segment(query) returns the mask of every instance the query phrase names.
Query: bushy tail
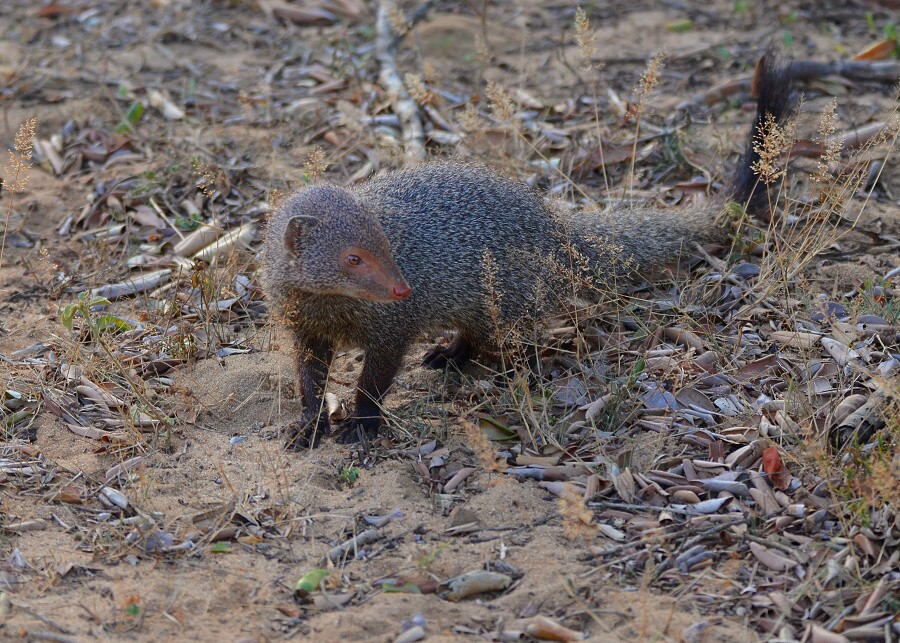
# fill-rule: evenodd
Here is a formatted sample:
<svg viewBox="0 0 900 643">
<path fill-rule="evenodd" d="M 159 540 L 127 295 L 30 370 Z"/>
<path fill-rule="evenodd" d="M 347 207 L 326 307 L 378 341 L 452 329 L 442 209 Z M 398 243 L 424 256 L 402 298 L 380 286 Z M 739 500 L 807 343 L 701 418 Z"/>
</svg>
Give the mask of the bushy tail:
<svg viewBox="0 0 900 643">
<path fill-rule="evenodd" d="M 601 213 L 584 213 L 572 219 L 570 227 L 575 233 L 576 246 L 588 256 L 595 272 L 609 271 L 612 276 L 640 274 L 644 270 L 676 261 L 680 255 L 693 253 L 695 243 L 720 239 L 726 236 L 727 230 L 715 224 L 722 211 L 722 202 L 685 208 L 659 209 L 644 207 L 624 207 Z M 757 111 L 744 153 L 734 175 L 730 199 L 746 205 L 748 211 L 756 215 L 769 205 L 767 189 L 757 170 L 760 159 L 756 143 L 766 130 L 767 119 L 780 126 L 792 116 L 795 107 L 792 74 L 789 66 L 779 65 L 771 55 L 765 55 L 758 62 L 751 92 L 757 99 Z"/>
<path fill-rule="evenodd" d="M 796 106 L 794 91 L 794 77 L 788 64 L 780 64 L 770 53 L 760 58 L 757 64 L 751 90 L 751 94 L 757 98 L 757 112 L 748 139 L 745 150 L 735 171 L 732 188 L 732 200 L 744 204 L 750 214 L 758 214 L 768 209 L 769 201 L 767 185 L 761 180 L 757 169 L 761 158 L 758 150 L 760 139 L 764 137 L 768 128 L 766 123 L 767 119 L 780 127 L 793 116 Z"/>
</svg>

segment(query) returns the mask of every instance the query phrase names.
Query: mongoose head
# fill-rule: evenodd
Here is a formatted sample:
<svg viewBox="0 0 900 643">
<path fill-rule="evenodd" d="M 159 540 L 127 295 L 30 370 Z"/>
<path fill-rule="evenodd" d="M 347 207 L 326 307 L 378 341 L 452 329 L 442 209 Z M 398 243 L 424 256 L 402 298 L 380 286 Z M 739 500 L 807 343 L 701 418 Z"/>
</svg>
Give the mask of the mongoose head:
<svg viewBox="0 0 900 643">
<path fill-rule="evenodd" d="M 336 295 L 382 303 L 408 299 L 412 291 L 397 265 L 389 241 L 376 217 L 345 190 L 332 186 L 315 186 L 298 193 L 286 203 L 282 216 L 287 217 L 281 240 L 289 258 L 292 281 L 303 291 L 321 295 Z"/>
</svg>

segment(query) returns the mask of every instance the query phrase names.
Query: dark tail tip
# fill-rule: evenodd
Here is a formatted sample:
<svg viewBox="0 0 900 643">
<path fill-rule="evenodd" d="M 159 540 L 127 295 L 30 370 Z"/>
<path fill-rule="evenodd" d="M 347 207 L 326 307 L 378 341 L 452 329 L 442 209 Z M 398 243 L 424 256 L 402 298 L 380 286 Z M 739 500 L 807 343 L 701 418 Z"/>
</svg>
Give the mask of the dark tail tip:
<svg viewBox="0 0 900 643">
<path fill-rule="evenodd" d="M 757 99 L 757 111 L 744 152 L 734 174 L 732 196 L 733 200 L 744 204 L 748 212 L 755 215 L 768 207 L 768 190 L 754 168 L 760 159 L 754 145 L 762 133 L 762 127 L 767 115 L 771 116 L 778 125 L 782 125 L 793 116 L 796 108 L 795 79 L 789 64 L 782 64 L 769 52 L 762 56 L 757 63 L 751 87 L 751 95 Z"/>
</svg>

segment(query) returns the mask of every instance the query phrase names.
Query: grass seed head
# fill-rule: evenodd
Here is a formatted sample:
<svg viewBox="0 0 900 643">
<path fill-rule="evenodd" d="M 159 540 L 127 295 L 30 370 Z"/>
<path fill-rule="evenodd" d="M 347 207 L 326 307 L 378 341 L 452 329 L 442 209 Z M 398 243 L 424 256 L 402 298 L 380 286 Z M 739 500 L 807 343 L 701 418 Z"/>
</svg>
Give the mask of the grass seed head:
<svg viewBox="0 0 900 643">
<path fill-rule="evenodd" d="M 581 538 L 591 538 L 594 534 L 594 529 L 592 525 L 593 513 L 587 506 L 584 498 L 573 485 L 567 485 L 564 492 L 558 501 L 560 517 L 562 517 L 563 533 L 567 539 L 574 540 Z"/>
<path fill-rule="evenodd" d="M 413 73 L 407 73 L 405 76 L 405 85 L 409 94 L 417 104 L 422 106 L 434 103 L 434 95 L 425 85 L 421 76 Z"/>
<path fill-rule="evenodd" d="M 473 422 L 466 420 L 462 421 L 464 431 L 466 435 L 467 442 L 481 462 L 485 470 L 489 472 L 502 473 L 506 467 L 503 461 L 497 456 L 491 443 L 484 434 L 479 425 Z"/>
<path fill-rule="evenodd" d="M 475 133 L 481 131 L 484 126 L 483 121 L 474 103 L 468 102 L 458 117 L 458 122 L 461 129 L 467 133 Z"/>
<path fill-rule="evenodd" d="M 516 105 L 513 99 L 507 90 L 499 84 L 495 82 L 491 82 L 487 84 L 486 92 L 493 115 L 500 120 L 506 121 L 511 119 L 516 112 Z"/>
<path fill-rule="evenodd" d="M 8 178 L 3 180 L 3 188 L 12 193 L 23 193 L 26 189 L 30 170 L 33 166 L 32 155 L 36 125 L 36 118 L 32 117 L 21 124 L 15 137 L 15 151 L 9 151 L 9 160 L 4 172 Z"/>
<path fill-rule="evenodd" d="M 316 146 L 310 152 L 304 166 L 306 177 L 311 182 L 319 181 L 324 175 L 329 165 L 325 158 L 325 152 L 320 146 Z"/>
<path fill-rule="evenodd" d="M 836 100 L 835 98 L 823 113 L 820 121 L 818 130 L 822 137 L 824 151 L 817 164 L 818 170 L 814 177 L 814 181 L 821 184 L 827 182 L 831 172 L 830 167 L 839 157 L 843 146 L 843 139 L 834 136 L 837 128 Z"/>
<path fill-rule="evenodd" d="M 779 125 L 772 115 L 767 113 L 753 142 L 753 148 L 759 156 L 759 160 L 753 164 L 753 169 L 765 184 L 771 184 L 783 178 L 786 174 L 786 165 L 781 162 L 782 155 L 787 150 L 791 135 L 787 126 Z"/>
<path fill-rule="evenodd" d="M 576 12 L 575 21 L 575 25 L 576 41 L 578 44 L 582 62 L 581 69 L 585 71 L 589 71 L 596 68 L 592 58 L 596 55 L 597 49 L 596 42 L 597 36 L 596 32 L 593 28 L 587 15 L 583 8 L 579 7 Z"/>
<path fill-rule="evenodd" d="M 666 53 L 662 51 L 656 54 L 650 61 L 633 93 L 633 99 L 624 119 L 626 123 L 639 119 L 644 112 L 646 107 L 648 97 L 653 91 L 659 83 L 661 76 L 661 71 L 664 65 Z"/>
</svg>

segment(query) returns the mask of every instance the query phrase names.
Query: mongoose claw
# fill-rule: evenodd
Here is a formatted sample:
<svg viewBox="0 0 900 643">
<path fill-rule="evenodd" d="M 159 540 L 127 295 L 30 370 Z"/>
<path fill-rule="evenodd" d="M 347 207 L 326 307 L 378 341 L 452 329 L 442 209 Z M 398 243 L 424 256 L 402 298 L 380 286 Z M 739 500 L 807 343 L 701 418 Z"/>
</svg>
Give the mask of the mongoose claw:
<svg viewBox="0 0 900 643">
<path fill-rule="evenodd" d="M 292 450 L 300 450 L 314 448 L 318 446 L 322 437 L 330 435 L 330 424 L 327 416 L 317 417 L 309 417 L 303 416 L 299 419 L 292 422 L 284 430 L 286 448 Z"/>
<path fill-rule="evenodd" d="M 364 418 L 352 417 L 342 424 L 342 428 L 336 438 L 336 442 L 343 444 L 353 444 L 361 442 L 374 440 L 378 435 L 380 424 L 380 418 L 374 417 L 366 417 Z"/>
</svg>

